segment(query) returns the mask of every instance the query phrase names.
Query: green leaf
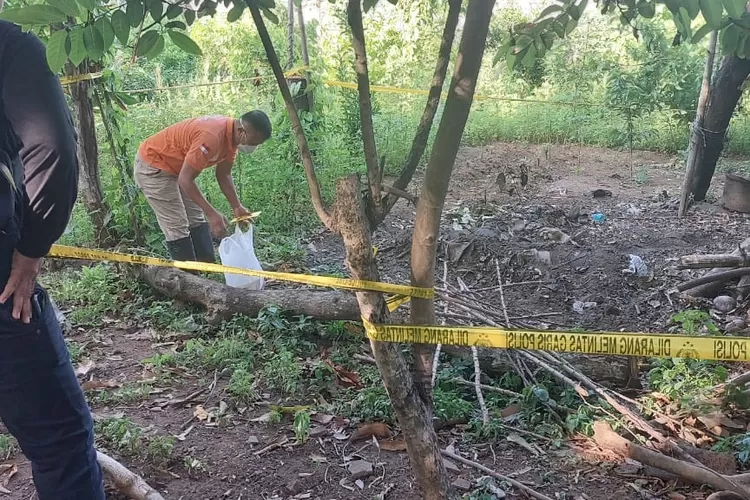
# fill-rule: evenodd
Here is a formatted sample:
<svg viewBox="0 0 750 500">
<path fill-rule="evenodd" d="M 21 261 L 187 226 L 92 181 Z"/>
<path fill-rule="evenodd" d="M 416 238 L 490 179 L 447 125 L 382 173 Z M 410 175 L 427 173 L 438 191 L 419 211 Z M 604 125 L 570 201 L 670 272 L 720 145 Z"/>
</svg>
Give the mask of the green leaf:
<svg viewBox="0 0 750 500">
<path fill-rule="evenodd" d="M 126 45 L 128 41 L 131 27 L 127 14 L 121 10 L 116 10 L 111 17 L 111 21 L 116 37 L 122 45 Z"/>
<path fill-rule="evenodd" d="M 149 53 L 156 43 L 160 35 L 156 30 L 151 30 L 142 34 L 142 35 L 137 44 L 136 49 L 136 56 L 144 56 Z"/>
<path fill-rule="evenodd" d="M 665 0 L 664 2 L 669 10 L 674 14 L 676 14 L 679 12 L 679 8 L 682 6 L 682 2 L 679 0 Z"/>
<path fill-rule="evenodd" d="M 86 48 L 84 44 L 84 30 L 81 28 L 74 28 L 69 34 L 70 47 L 69 54 L 69 58 L 72 64 L 76 66 L 80 65 L 86 57 Z"/>
<path fill-rule="evenodd" d="M 568 35 L 577 27 L 578 23 L 578 21 L 574 19 L 570 19 L 572 20 L 565 26 L 565 34 Z"/>
<path fill-rule="evenodd" d="M 692 36 L 691 19 L 688 12 L 685 7 L 681 7 L 678 14 L 675 18 L 680 20 L 681 30 L 682 35 L 686 39 L 690 39 Z"/>
<path fill-rule="evenodd" d="M 723 4 L 730 18 L 734 19 L 738 19 L 742 17 L 745 12 L 745 0 L 723 0 Z"/>
<path fill-rule="evenodd" d="M 183 10 L 180 6 L 172 4 L 167 8 L 166 15 L 167 19 L 173 19 L 177 17 L 182 14 Z"/>
<path fill-rule="evenodd" d="M 717 30 L 721 28 L 723 13 L 723 8 L 721 2 L 718 0 L 699 0 L 701 12 L 708 25 L 712 26 L 712 29 Z"/>
<path fill-rule="evenodd" d="M 105 52 L 110 49 L 114 42 L 115 36 L 115 32 L 112 24 L 109 18 L 105 17 L 101 17 L 100 19 L 96 21 L 95 25 L 101 34 L 103 38 L 103 51 Z"/>
<path fill-rule="evenodd" d="M 145 57 L 149 59 L 153 59 L 162 53 L 165 47 L 165 40 L 162 34 L 158 34 L 158 36 L 152 48 L 148 52 L 144 54 L 144 58 Z"/>
<path fill-rule="evenodd" d="M 724 54 L 733 54 L 737 51 L 740 39 L 740 36 L 742 32 L 741 28 L 734 25 L 730 25 L 727 29 L 723 30 L 721 34 L 721 47 Z"/>
<path fill-rule="evenodd" d="M 67 16 L 63 11 L 55 7 L 44 5 L 30 5 L 25 7 L 12 9 L 3 10 L 0 14 L 0 18 L 13 23 L 21 25 L 45 25 L 55 23 L 62 23 L 67 21 Z"/>
<path fill-rule="evenodd" d="M 93 11 L 96 5 L 96 1 L 94 0 L 77 0 L 80 6 L 84 9 L 88 11 Z"/>
<path fill-rule="evenodd" d="M 581 10 L 575 5 L 571 5 L 568 9 L 567 11 L 571 18 L 576 21 L 580 20 L 581 14 Z"/>
<path fill-rule="evenodd" d="M 116 93 L 115 94 L 115 98 L 116 97 L 125 104 L 128 105 L 132 105 L 137 103 L 138 101 L 136 98 L 131 95 L 127 93 L 122 92 L 118 92 Z"/>
<path fill-rule="evenodd" d="M 149 12 L 153 20 L 158 22 L 161 18 L 164 12 L 163 8 L 163 4 L 161 0 L 148 0 L 147 3 L 148 12 Z"/>
<path fill-rule="evenodd" d="M 637 5 L 637 9 L 640 15 L 645 18 L 650 19 L 654 17 L 656 12 L 655 3 L 643 0 Z"/>
<path fill-rule="evenodd" d="M 262 9 L 271 9 L 275 8 L 275 0 L 256 0 L 257 5 Z"/>
<path fill-rule="evenodd" d="M 169 31 L 168 33 L 172 42 L 178 47 L 184 51 L 189 54 L 196 55 L 202 55 L 202 51 L 198 45 L 187 35 L 183 33 L 176 31 Z"/>
<path fill-rule="evenodd" d="M 710 25 L 705 24 L 695 32 L 692 38 L 692 43 L 697 43 L 701 40 L 713 30 Z"/>
<path fill-rule="evenodd" d="M 85 27 L 83 32 L 84 38 L 84 46 L 90 59 L 94 61 L 99 61 L 103 57 L 104 51 L 104 39 L 102 35 L 95 25 L 90 25 Z"/>
<path fill-rule="evenodd" d="M 59 30 L 52 33 L 47 42 L 46 49 L 46 56 L 48 64 L 53 73 L 58 73 L 63 67 L 68 57 L 67 45 L 68 41 L 68 34 L 66 30 Z"/>
<path fill-rule="evenodd" d="M 227 21 L 231 23 L 236 21 L 240 19 L 244 12 L 246 5 L 243 3 L 236 3 L 234 7 L 228 12 L 227 17 Z"/>
<path fill-rule="evenodd" d="M 129 0 L 127 4 L 126 13 L 131 27 L 138 27 L 143 19 L 145 14 L 143 4 L 138 0 Z"/>
<path fill-rule="evenodd" d="M 196 12 L 195 11 L 190 9 L 186 9 L 184 13 L 185 20 L 188 26 L 191 26 L 195 20 L 196 16 Z"/>
<path fill-rule="evenodd" d="M 683 0 L 683 6 L 687 11 L 691 19 L 695 19 L 700 12 L 700 4 L 699 0 Z"/>
<path fill-rule="evenodd" d="M 54 6 L 61 10 L 68 16 L 76 18 L 81 14 L 79 7 L 75 0 L 51 0 L 54 2 Z"/>
<path fill-rule="evenodd" d="M 170 29 L 186 30 L 187 26 L 184 22 L 180 21 L 171 21 L 165 25 L 165 28 Z"/>
<path fill-rule="evenodd" d="M 268 9 L 264 8 L 263 7 L 262 11 L 266 18 L 272 23 L 277 25 L 280 23 L 279 19 L 274 12 Z"/>
<path fill-rule="evenodd" d="M 302 0 L 294 0 L 294 3 L 295 7 L 301 7 L 302 3 Z"/>
<path fill-rule="evenodd" d="M 748 48 L 750 48 L 750 44 L 748 44 L 748 36 L 744 31 L 740 36 L 736 53 L 737 58 L 746 59 L 748 54 L 747 53 Z"/>
<path fill-rule="evenodd" d="M 547 7 L 539 14 L 538 19 L 542 19 L 547 17 L 557 12 L 563 11 L 563 7 L 559 5 L 554 4 Z"/>
</svg>

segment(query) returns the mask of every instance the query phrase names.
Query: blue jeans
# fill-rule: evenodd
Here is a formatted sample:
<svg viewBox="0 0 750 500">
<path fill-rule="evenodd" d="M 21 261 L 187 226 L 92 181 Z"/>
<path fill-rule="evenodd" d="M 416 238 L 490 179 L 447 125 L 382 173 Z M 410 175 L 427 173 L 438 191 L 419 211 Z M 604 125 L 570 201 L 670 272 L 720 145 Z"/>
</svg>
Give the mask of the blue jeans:
<svg viewBox="0 0 750 500">
<path fill-rule="evenodd" d="M 12 299 L 0 306 L 0 418 L 19 443 L 22 450 L 31 463 L 39 500 L 105 500 L 102 474 L 96 458 L 92 417 L 83 393 L 76 378 L 62 334 L 45 290 L 38 286 L 33 298 L 34 315 L 29 325 L 11 318 Z"/>
</svg>

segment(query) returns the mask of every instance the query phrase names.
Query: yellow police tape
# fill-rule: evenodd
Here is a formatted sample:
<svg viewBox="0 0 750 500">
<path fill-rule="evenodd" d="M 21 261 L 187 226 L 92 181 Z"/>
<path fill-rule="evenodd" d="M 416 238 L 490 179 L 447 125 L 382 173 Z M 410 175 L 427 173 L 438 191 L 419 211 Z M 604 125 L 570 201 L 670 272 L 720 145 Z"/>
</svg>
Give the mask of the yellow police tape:
<svg viewBox="0 0 750 500">
<path fill-rule="evenodd" d="M 97 73 L 92 73 L 60 77 L 60 83 L 64 85 L 67 84 L 77 83 L 82 81 L 93 80 L 102 77 L 103 72 L 95 72 Z"/>
<path fill-rule="evenodd" d="M 434 298 L 434 289 L 420 288 L 404 285 L 400 285 L 369 281 L 287 273 L 251 270 L 193 261 L 172 261 L 158 258 L 60 245 L 53 245 L 48 255 L 51 257 L 80 259 L 98 261 L 110 261 L 164 267 L 170 267 L 188 270 L 217 273 L 227 273 L 259 277 L 322 287 L 355 290 L 364 290 L 420 298 Z"/>
<path fill-rule="evenodd" d="M 493 327 L 417 326 L 411 325 L 375 325 L 362 317 L 366 336 L 375 341 L 418 344 L 438 344 L 465 347 L 480 347 L 506 349 L 519 349 L 587 354 L 667 358 L 682 358 L 738 362 L 749 361 L 750 339 L 741 337 L 693 336 L 620 332 L 579 332 L 524 330 L 509 330 Z M 369 290 L 393 295 L 386 300 L 387 308 L 392 312 L 412 298 L 434 298 L 434 290 L 430 289 L 368 281 L 285 273 L 249 270 L 208 263 L 181 261 L 172 261 L 151 257 L 58 245 L 54 245 L 48 255 L 52 257 L 129 263 L 207 272 L 240 274 L 324 287 L 354 290 Z"/>
<path fill-rule="evenodd" d="M 397 325 L 375 325 L 363 319 L 367 337 L 376 341 L 404 343 L 439 344 L 463 347 L 482 347 L 506 349 L 518 349 L 586 354 L 670 358 L 684 358 L 738 362 L 749 361 L 750 339 L 739 337 L 704 337 L 677 335 L 604 332 L 588 333 L 555 331 L 513 330 L 484 327 L 452 327 Z"/>
</svg>

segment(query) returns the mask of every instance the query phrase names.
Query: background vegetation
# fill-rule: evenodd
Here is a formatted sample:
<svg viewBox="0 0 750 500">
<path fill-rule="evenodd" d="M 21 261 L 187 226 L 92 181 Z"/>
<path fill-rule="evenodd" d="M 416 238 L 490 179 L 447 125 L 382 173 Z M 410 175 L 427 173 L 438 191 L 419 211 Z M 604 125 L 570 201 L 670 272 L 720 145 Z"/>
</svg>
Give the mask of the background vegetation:
<svg viewBox="0 0 750 500">
<path fill-rule="evenodd" d="M 638 40 L 611 17 L 588 12 L 572 35 L 556 44 L 551 53 L 530 68 L 510 71 L 504 61 L 492 61 L 510 25 L 533 18 L 537 13 L 518 0 L 498 3 L 476 100 L 463 141 L 470 146 L 497 140 L 542 143 L 572 143 L 681 153 L 687 147 L 688 130 L 697 99 L 704 54 L 702 45 L 673 45 L 675 26 L 666 14 L 644 23 Z M 145 137 L 179 120 L 203 114 L 237 114 L 257 107 L 269 113 L 275 126 L 274 137 L 250 157 L 240 155 L 235 176 L 243 202 L 253 210 L 261 210 L 260 233 L 272 247 L 289 250 L 295 248 L 297 239 L 318 223 L 309 207 L 307 187 L 286 116 L 249 13 L 230 25 L 225 13 L 198 19 L 190 29 L 190 36 L 202 47 L 204 56 L 189 55 L 167 40 L 165 50 L 156 59 L 137 58 L 121 50 L 108 65 L 115 85 L 134 99 L 121 122 L 130 160 Z M 353 81 L 352 55 L 341 7 L 325 2 L 306 8 L 315 109 L 303 117 L 325 192 L 329 194 L 335 177 L 363 166 L 355 90 L 329 85 L 330 81 Z M 421 55 L 436 53 L 445 12 L 440 3 L 412 0 L 395 6 L 385 3 L 369 12 L 365 23 L 371 56 L 369 64 L 372 84 L 419 89 L 428 88 L 434 61 Z M 423 95 L 377 92 L 373 96 L 378 149 L 386 155 L 388 171 L 395 172 L 402 165 L 410 145 L 410 137 L 424 105 Z M 122 202 L 121 175 L 104 140 L 100 145 L 101 178 L 113 223 L 119 234 L 131 233 L 130 209 Z M 750 153 L 750 122 L 742 106 L 730 129 L 728 153 Z M 80 207 L 62 243 L 84 244 L 93 240 L 90 222 Z M 141 197 L 134 211 L 145 224 L 148 243 L 155 252 L 164 252 L 153 215 Z M 210 201 L 223 209 L 229 208 L 210 174 L 199 180 Z M 286 35 L 284 23 L 270 26 L 275 45 L 284 48 Z M 261 75 L 260 81 L 237 81 Z M 106 137 L 100 124 L 97 137 Z M 182 86 L 160 91 L 153 88 Z"/>
</svg>

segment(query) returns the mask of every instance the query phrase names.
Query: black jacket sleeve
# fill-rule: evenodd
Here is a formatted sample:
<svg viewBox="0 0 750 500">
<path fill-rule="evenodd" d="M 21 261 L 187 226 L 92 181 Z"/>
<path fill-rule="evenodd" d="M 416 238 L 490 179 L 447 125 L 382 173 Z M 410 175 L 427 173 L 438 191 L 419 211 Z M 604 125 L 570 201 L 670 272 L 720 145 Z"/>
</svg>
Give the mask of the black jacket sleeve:
<svg viewBox="0 0 750 500">
<path fill-rule="evenodd" d="M 23 164 L 26 195 L 21 236 L 17 251 L 28 257 L 41 257 L 47 254 L 51 246 L 65 231 L 77 195 L 78 173 L 78 162 L 76 154 L 76 135 L 60 82 L 47 65 L 45 47 L 37 37 L 3 23 L 2 30 L 12 30 L 4 39 L 2 63 L 2 102 L 6 117 L 21 144 L 19 155 Z"/>
</svg>

